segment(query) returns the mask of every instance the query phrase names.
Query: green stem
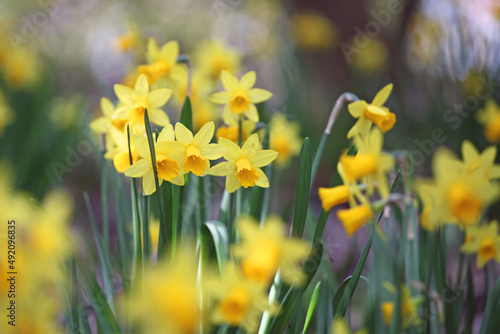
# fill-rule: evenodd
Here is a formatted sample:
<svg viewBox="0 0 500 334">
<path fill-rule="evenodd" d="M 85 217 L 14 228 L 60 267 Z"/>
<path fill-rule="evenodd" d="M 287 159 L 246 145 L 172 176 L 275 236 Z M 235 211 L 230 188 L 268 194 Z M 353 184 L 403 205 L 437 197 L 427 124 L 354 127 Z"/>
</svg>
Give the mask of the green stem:
<svg viewBox="0 0 500 334">
<path fill-rule="evenodd" d="M 180 185 L 179 189 L 178 208 L 177 220 L 177 224 L 176 229 L 178 229 L 177 233 L 177 237 L 180 245 L 182 235 L 183 223 L 184 200 L 184 187 Z"/>
<path fill-rule="evenodd" d="M 108 173 L 106 161 L 103 158 L 101 170 L 102 174 L 101 185 L 101 190 L 102 212 L 103 236 L 103 244 L 105 255 L 109 260 L 109 229 L 108 206 Z"/>
<path fill-rule="evenodd" d="M 143 267 L 143 271 L 145 267 L 150 260 L 151 253 L 150 244 L 149 222 L 150 218 L 150 207 L 149 196 L 143 196 L 143 214 L 142 227 L 143 251 L 142 255 Z"/>
</svg>

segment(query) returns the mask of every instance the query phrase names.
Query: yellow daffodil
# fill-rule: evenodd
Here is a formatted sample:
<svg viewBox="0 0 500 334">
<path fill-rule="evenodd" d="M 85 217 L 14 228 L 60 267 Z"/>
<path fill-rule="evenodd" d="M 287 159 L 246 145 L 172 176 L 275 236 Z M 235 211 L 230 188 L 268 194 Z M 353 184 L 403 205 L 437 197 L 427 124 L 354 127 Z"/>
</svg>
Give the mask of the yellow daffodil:
<svg viewBox="0 0 500 334">
<path fill-rule="evenodd" d="M 240 217 L 237 222 L 241 242 L 233 246 L 233 252 L 235 257 L 241 259 L 241 269 L 244 276 L 250 279 L 265 285 L 269 284 L 279 268 L 283 279 L 287 284 L 300 284 L 305 277 L 300 266 L 307 256 L 310 250 L 310 246 L 304 241 L 297 238 L 288 237 L 284 222 L 277 216 L 269 216 L 266 220 L 262 228 L 257 221 L 249 217 Z"/>
<path fill-rule="evenodd" d="M 471 142 L 465 140 L 462 144 L 463 170 L 466 173 L 479 173 L 483 174 L 486 180 L 491 180 L 500 178 L 500 165 L 496 164 L 495 165 L 495 161 L 497 153 L 497 148 L 494 146 L 490 146 L 481 153 L 480 154 Z"/>
<path fill-rule="evenodd" d="M 491 223 L 481 226 L 471 226 L 466 229 L 467 241 L 460 248 L 462 252 L 470 254 L 476 253 L 477 257 L 476 264 L 478 268 L 482 268 L 487 263 L 492 260 L 500 262 L 500 236 L 498 232 L 498 221 L 492 221 Z"/>
<path fill-rule="evenodd" d="M 333 22 L 321 13 L 311 12 L 296 14 L 292 19 L 293 32 L 298 45 L 303 48 L 314 50 L 322 50 L 331 48 L 337 44 L 338 40 L 338 29 Z"/>
<path fill-rule="evenodd" d="M 373 192 L 373 189 L 376 187 L 381 197 L 386 198 L 390 195 L 389 185 L 386 174 L 394 167 L 394 159 L 390 154 L 382 153 L 383 143 L 383 135 L 379 129 L 375 128 L 367 133 L 366 137 L 357 136 L 354 141 L 358 151 L 356 156 L 345 155 L 341 158 L 340 162 L 343 168 L 346 179 L 350 182 L 363 178 L 363 182 L 367 184 L 367 192 L 370 196 Z"/>
<path fill-rule="evenodd" d="M 349 202 L 350 194 L 348 186 L 344 185 L 334 187 L 329 188 L 319 187 L 318 192 L 319 196 L 322 203 L 322 206 L 325 211 L 329 211 L 332 207 Z"/>
<path fill-rule="evenodd" d="M 182 163 L 185 173 L 191 172 L 198 176 L 204 176 L 208 171 L 210 167 L 210 160 L 220 159 L 226 150 L 227 149 L 218 144 L 210 144 L 211 141 L 214 135 L 214 129 L 215 127 L 213 122 L 209 122 L 204 125 L 197 134 L 193 136 L 192 132 L 181 123 L 176 123 L 175 129 L 175 133 L 177 141 L 158 143 L 158 148 L 160 149 L 171 150 L 172 153 L 179 157 L 179 161 Z"/>
<path fill-rule="evenodd" d="M 192 106 L 193 130 L 199 130 L 205 124 L 209 122 L 216 122 L 220 117 L 219 112 L 215 106 L 207 100 L 203 100 Z"/>
<path fill-rule="evenodd" d="M 90 123 L 90 128 L 97 133 L 101 133 L 104 134 L 110 132 L 111 128 L 115 128 L 119 131 L 125 131 L 125 128 L 128 121 L 126 118 L 121 119 L 116 117 L 112 118 L 115 111 L 115 108 L 112 102 L 108 98 L 102 97 L 100 103 L 101 110 L 103 115 L 97 118 Z"/>
<path fill-rule="evenodd" d="M 131 134 L 130 141 L 130 155 L 129 153 L 129 148 L 128 137 L 126 129 L 121 131 L 111 126 L 110 132 L 106 134 L 106 151 L 104 158 L 108 160 L 113 160 L 114 168 L 120 173 L 124 173 L 129 166 L 130 168 L 130 156 L 132 157 L 132 164 L 138 161 L 140 157 L 135 146 L 134 140 L 134 136 Z"/>
<path fill-rule="evenodd" d="M 203 322 L 204 318 L 200 303 L 202 292 L 201 288 L 197 282 L 197 261 L 191 250 L 182 248 L 176 252 L 175 257 L 170 261 L 161 262 L 158 266 L 151 268 L 145 272 L 144 278 L 138 286 L 148 287 L 144 289 L 138 289 L 129 301 L 129 313 L 132 321 L 137 327 L 139 332 L 156 334 L 165 333 L 179 334 L 196 333 Z"/>
<path fill-rule="evenodd" d="M 32 86 L 37 83 L 41 73 L 39 57 L 34 51 L 26 48 L 20 48 L 15 52 L 8 53 L 8 57 L 6 58 L 3 70 L 5 80 L 9 86 L 17 89 Z"/>
<path fill-rule="evenodd" d="M 369 104 L 363 100 L 354 102 L 348 105 L 348 109 L 351 115 L 358 120 L 348 133 L 347 137 L 351 138 L 360 134 L 364 135 L 364 134 L 368 133 L 372 123 L 376 125 L 385 133 L 393 127 L 396 121 L 395 115 L 389 111 L 387 107 L 383 106 L 387 100 L 392 90 L 393 86 L 392 84 L 388 84 L 377 93 L 371 104 Z"/>
<path fill-rule="evenodd" d="M 176 155 L 166 147 L 168 145 L 162 145 L 163 142 L 173 142 L 175 135 L 172 125 L 168 125 L 161 131 L 155 146 L 156 154 L 156 169 L 160 186 L 164 180 L 177 185 L 184 185 L 184 172 L 182 163 Z M 149 145 L 145 135 L 134 135 L 134 140 L 137 151 L 142 159 L 139 160 L 131 166 L 125 171 L 125 175 L 131 177 L 142 177 L 143 192 L 147 195 L 151 195 L 156 189 Z"/>
<path fill-rule="evenodd" d="M 401 313 L 402 321 L 401 325 L 404 330 L 411 326 L 421 326 L 421 320 L 418 315 L 418 305 L 423 302 L 423 298 L 419 296 L 417 297 L 412 297 L 411 292 L 409 287 L 403 284 L 401 287 Z M 384 321 L 387 326 L 389 326 L 391 322 L 395 304 L 395 303 L 391 301 L 389 302 L 383 302 L 381 305 L 381 309 Z M 383 282 L 384 286 L 387 290 L 393 294 L 396 294 L 396 288 L 391 284 L 387 282 Z"/>
<path fill-rule="evenodd" d="M 239 125 L 231 126 L 227 126 L 223 124 L 219 128 L 216 133 L 216 138 L 225 138 L 230 140 L 238 144 L 239 140 Z M 255 131 L 256 123 L 250 120 L 244 120 L 242 123 L 242 141 L 247 140 L 250 135 Z"/>
<path fill-rule="evenodd" d="M 256 75 L 254 71 L 247 72 L 240 80 L 230 73 L 223 70 L 221 73 L 221 80 L 225 91 L 213 94 L 209 98 L 211 102 L 225 105 L 223 115 L 224 122 L 230 126 L 236 125 L 239 119 L 240 115 L 242 115 L 254 122 L 259 122 L 259 117 L 257 109 L 255 105 L 257 103 L 263 102 L 271 98 L 272 94 L 266 90 L 258 88 L 251 88 L 254 86 L 256 79 Z"/>
<path fill-rule="evenodd" d="M 223 138 L 219 138 L 219 144 L 227 150 L 222 156 L 228 161 L 220 163 L 209 170 L 209 175 L 220 176 L 226 176 L 226 190 L 231 193 L 242 187 L 246 188 L 256 186 L 265 188 L 269 187 L 269 182 L 267 177 L 261 168 L 271 163 L 277 156 L 277 152 L 270 150 L 261 150 L 258 134 L 252 134 L 241 148 L 230 140 Z"/>
<path fill-rule="evenodd" d="M 139 66 L 139 73 L 147 75 L 148 84 L 153 84 L 161 79 L 167 82 L 178 81 L 185 75 L 185 70 L 181 65 L 176 62 L 179 55 L 179 45 L 177 41 L 171 41 L 159 48 L 156 42 L 153 38 L 148 39 L 147 53 L 146 57 L 149 64 L 145 65 Z"/>
<path fill-rule="evenodd" d="M 127 52 L 131 50 L 138 44 L 140 39 L 140 35 L 137 27 L 134 25 L 133 27 L 124 33 L 118 36 L 115 41 L 115 46 L 118 51 L 123 52 Z"/>
<path fill-rule="evenodd" d="M 351 334 L 352 332 L 349 326 L 344 318 L 340 317 L 336 317 L 333 321 L 331 325 L 330 332 L 330 334 Z M 369 333 L 364 329 L 355 332 L 354 334 L 365 334 Z"/>
<path fill-rule="evenodd" d="M 144 113 L 147 108 L 148 111 L 149 119 L 154 123 L 161 126 L 165 126 L 169 124 L 170 120 L 164 111 L 160 109 L 169 99 L 173 91 L 169 89 L 158 89 L 150 91 L 148 83 L 145 75 L 140 75 L 135 84 L 134 90 L 126 86 L 119 84 L 114 85 L 114 89 L 117 96 L 123 104 L 123 106 L 117 109 L 112 116 L 113 119 L 128 119 L 129 123 L 132 125 L 144 126 Z"/>
<path fill-rule="evenodd" d="M 389 52 L 385 44 L 381 40 L 374 38 L 370 38 L 368 42 L 365 47 L 357 49 L 358 52 L 353 52 L 351 57 L 352 65 L 356 68 L 364 73 L 365 72 L 371 73 L 378 72 L 382 72 L 386 69 Z"/>
<path fill-rule="evenodd" d="M 288 165 L 291 160 L 291 158 L 297 156 L 300 152 L 302 144 L 302 139 L 300 136 L 301 127 L 299 121 L 288 121 L 282 114 L 276 114 L 271 118 L 270 125 L 270 149 L 274 150 L 278 152 L 278 157 L 275 164 L 279 167 L 284 167 Z"/>
<path fill-rule="evenodd" d="M 275 314 L 277 309 L 275 305 L 269 303 L 266 293 L 266 286 L 255 282 L 242 275 L 239 270 L 232 265 L 228 265 L 225 269 L 224 274 L 220 281 L 214 281 L 207 283 L 207 288 L 216 303 L 212 316 L 212 321 L 216 324 L 227 324 L 244 328 L 247 333 L 254 333 L 258 328 L 261 315 L 266 311 Z"/>
<path fill-rule="evenodd" d="M 370 222 L 373 216 L 373 212 L 371 208 L 368 204 L 362 204 L 355 207 L 349 209 L 345 209 L 337 211 L 337 216 L 343 225 L 345 229 L 348 236 L 351 236 L 358 230 L 367 223 Z"/>
<path fill-rule="evenodd" d="M 476 120 L 480 123 L 485 127 L 484 131 L 486 137 L 491 143 L 496 144 L 500 143 L 500 108 L 494 100 L 492 99 L 486 101 L 484 109 L 478 111 L 476 115 Z"/>
<path fill-rule="evenodd" d="M 445 149 L 438 149 L 435 154 L 433 160 L 433 167 L 434 181 L 432 182 L 421 180 L 417 182 L 417 190 L 421 197 L 426 200 L 426 217 L 430 226 L 438 226 L 443 223 L 458 223 L 460 226 L 465 227 L 476 224 L 484 208 L 497 192 L 494 185 L 489 182 L 481 172 L 465 173 L 462 162 L 461 164 L 454 154 Z"/>
<path fill-rule="evenodd" d="M 242 57 L 241 54 L 237 49 L 229 47 L 220 41 L 212 40 L 201 45 L 197 50 L 195 54 L 195 60 L 201 72 L 208 76 L 212 80 L 216 80 L 220 75 L 223 70 L 233 73 L 238 73 Z"/>
</svg>

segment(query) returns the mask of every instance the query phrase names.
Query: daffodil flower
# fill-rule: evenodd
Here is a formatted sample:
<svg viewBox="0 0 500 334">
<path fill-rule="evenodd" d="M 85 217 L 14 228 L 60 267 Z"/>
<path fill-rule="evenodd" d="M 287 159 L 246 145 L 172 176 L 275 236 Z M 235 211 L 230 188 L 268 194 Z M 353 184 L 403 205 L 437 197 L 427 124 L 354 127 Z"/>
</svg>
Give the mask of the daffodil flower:
<svg viewBox="0 0 500 334">
<path fill-rule="evenodd" d="M 285 168 L 290 163 L 291 159 L 299 154 L 302 146 L 302 139 L 300 136 L 300 131 L 301 127 L 299 121 L 288 121 L 282 114 L 274 114 L 270 121 L 270 148 L 278 152 L 278 157 L 276 160 L 277 167 Z"/>
<path fill-rule="evenodd" d="M 500 165 L 496 164 L 495 163 L 497 152 L 497 148 L 494 146 L 490 146 L 480 153 L 478 151 L 470 141 L 465 140 L 462 144 L 462 154 L 463 160 L 462 167 L 464 172 L 469 173 L 475 173 L 477 172 L 482 174 L 486 180 L 491 180 L 500 178 Z"/>
<path fill-rule="evenodd" d="M 237 143 L 239 142 L 239 125 L 229 126 L 222 124 L 219 128 L 216 133 L 216 137 L 217 139 L 221 138 L 225 138 Z M 247 140 L 250 135 L 255 131 L 256 123 L 250 120 L 244 120 L 242 123 L 242 141 Z"/>
<path fill-rule="evenodd" d="M 491 143 L 496 144 L 500 143 L 500 108 L 493 99 L 489 99 L 491 100 L 486 101 L 484 109 L 477 111 L 476 118 L 478 122 L 485 126 L 484 132 L 486 137 Z"/>
<path fill-rule="evenodd" d="M 396 121 L 395 115 L 389 111 L 387 107 L 383 106 L 387 100 L 392 90 L 393 86 L 392 84 L 388 84 L 377 93 L 371 104 L 369 104 L 364 100 L 353 102 L 348 105 L 348 109 L 351 115 L 358 120 L 348 133 L 347 138 L 352 138 L 360 134 L 364 135 L 370 130 L 372 123 L 376 125 L 385 133 L 393 127 Z"/>
<path fill-rule="evenodd" d="M 476 264 L 478 268 L 482 268 L 487 263 L 492 260 L 500 262 L 500 236 L 498 233 L 498 221 L 492 221 L 491 223 L 481 226 L 471 226 L 466 229 L 467 241 L 461 246 L 460 250 L 464 253 L 470 254 L 477 253 L 477 259 Z"/>
<path fill-rule="evenodd" d="M 373 212 L 369 204 L 362 204 L 355 207 L 348 209 L 341 210 L 337 211 L 337 216 L 343 225 L 345 229 L 348 236 L 351 236 L 358 230 L 367 223 L 370 222 L 373 216 Z"/>
<path fill-rule="evenodd" d="M 184 172 L 182 163 L 175 155 L 175 154 L 162 145 L 162 142 L 170 142 L 174 140 L 175 134 L 172 125 L 168 125 L 163 129 L 158 137 L 157 144 L 155 145 L 156 155 L 155 159 L 159 185 L 165 180 L 177 185 L 184 185 Z M 142 159 L 136 162 L 125 171 L 125 175 L 131 177 L 142 177 L 143 192 L 148 196 L 155 192 L 156 188 L 150 150 L 147 139 L 145 135 L 134 135 L 134 140 L 137 151 Z"/>
<path fill-rule="evenodd" d="M 113 118 L 113 115 L 116 109 L 111 101 L 104 97 L 102 97 L 100 103 L 101 110 L 104 115 L 97 118 L 90 123 L 90 128 L 97 133 L 109 133 L 112 127 L 123 132 L 128 120 L 125 118 Z"/>
<path fill-rule="evenodd" d="M 331 334 L 349 334 L 353 333 L 345 319 L 343 317 L 337 316 L 332 322 L 330 333 Z M 354 334 L 368 334 L 368 331 L 365 329 L 359 329 L 361 330 L 355 332 Z"/>
<path fill-rule="evenodd" d="M 196 63 L 201 73 L 207 76 L 212 80 L 216 80 L 220 75 L 223 70 L 233 73 L 239 72 L 242 55 L 237 49 L 229 47 L 220 41 L 212 40 L 201 45 L 195 55 Z"/>
<path fill-rule="evenodd" d="M 169 89 L 157 89 L 150 91 L 146 76 L 142 73 L 136 81 L 134 89 L 132 89 L 126 86 L 119 84 L 114 84 L 114 90 L 119 100 L 123 103 L 123 107 L 118 108 L 113 114 L 112 119 L 127 119 L 132 126 L 140 126 L 144 127 L 144 113 L 146 109 L 148 111 L 149 119 L 154 123 L 161 126 L 165 126 L 169 124 L 170 120 L 164 111 L 160 109 L 169 99 L 173 91 Z"/>
<path fill-rule="evenodd" d="M 139 66 L 139 73 L 147 76 L 149 84 L 153 84 L 162 79 L 177 81 L 181 79 L 185 75 L 185 71 L 181 65 L 176 62 L 179 55 L 179 45 L 177 41 L 171 41 L 159 48 L 156 42 L 152 37 L 148 41 L 148 47 L 146 57 L 149 64 L 145 65 Z"/>
<path fill-rule="evenodd" d="M 310 250 L 310 246 L 304 241 L 300 239 L 287 236 L 285 225 L 279 216 L 269 216 L 266 220 L 262 228 L 257 221 L 249 217 L 240 217 L 237 222 L 241 242 L 233 246 L 233 252 L 235 257 L 241 259 L 241 267 L 243 275 L 248 278 L 265 285 L 269 284 L 279 268 L 282 275 L 283 280 L 289 284 L 301 284 L 305 277 L 301 269 L 300 265 L 306 258 Z"/>
<path fill-rule="evenodd" d="M 390 191 L 386 173 L 393 168 L 394 163 L 394 159 L 390 154 L 382 153 L 383 143 L 383 136 L 379 129 L 374 128 L 368 133 L 366 137 L 355 137 L 355 143 L 358 150 L 357 156 L 352 156 L 346 155 L 341 158 L 340 162 L 342 165 L 347 180 L 350 182 L 363 178 L 363 182 L 367 184 L 367 192 L 370 196 L 376 186 L 381 197 L 388 198 Z"/>
<path fill-rule="evenodd" d="M 213 138 L 215 126 L 213 122 L 209 122 L 204 125 L 196 135 L 195 135 L 181 123 L 176 123 L 175 129 L 176 141 L 157 143 L 159 149 L 171 150 L 179 159 L 182 163 L 185 173 L 191 172 L 198 176 L 202 176 L 206 174 L 210 167 L 210 160 L 214 160 L 220 158 L 226 150 L 225 148 L 218 144 L 210 144 L 211 139 Z"/>
<path fill-rule="evenodd" d="M 210 281 L 206 284 L 211 296 L 216 302 L 214 310 L 212 314 L 212 321 L 216 324 L 228 324 L 232 326 L 240 326 L 250 333 L 254 333 L 258 328 L 260 317 L 266 310 L 272 315 L 276 313 L 277 309 L 276 305 L 269 303 L 266 293 L 266 286 L 255 282 L 242 275 L 240 271 L 233 265 L 228 265 L 225 269 L 223 277 L 218 281 Z"/>
<path fill-rule="evenodd" d="M 241 187 L 246 188 L 256 186 L 265 188 L 269 187 L 269 182 L 267 177 L 260 167 L 264 167 L 277 158 L 277 152 L 270 150 L 261 150 L 259 139 L 257 134 L 252 134 L 241 148 L 230 140 L 223 138 L 219 138 L 219 144 L 227 150 L 222 156 L 227 160 L 218 164 L 209 170 L 209 175 L 220 176 L 226 176 L 226 188 L 227 192 L 232 193 Z"/>
<path fill-rule="evenodd" d="M 410 326 L 421 326 L 421 320 L 418 314 L 418 305 L 423 302 L 423 297 L 420 296 L 412 297 L 410 288 L 403 284 L 401 287 L 401 301 L 400 305 L 402 321 L 402 328 L 406 329 Z M 395 303 L 391 301 L 387 302 L 383 302 L 381 305 L 381 309 L 383 317 L 384 323 L 388 326 L 390 325 L 392 318 L 393 310 L 394 312 Z M 384 282 L 383 284 L 386 289 L 393 294 L 396 294 L 396 289 L 393 285 L 388 282 Z"/>
<path fill-rule="evenodd" d="M 225 91 L 213 94 L 209 98 L 211 102 L 218 104 L 225 104 L 223 115 L 224 122 L 230 126 L 237 125 L 240 115 L 242 115 L 254 122 L 259 122 L 259 117 L 255 104 L 265 101 L 271 98 L 272 94 L 266 90 L 258 88 L 251 88 L 254 86 L 256 79 L 256 75 L 254 71 L 247 72 L 239 81 L 234 75 L 226 71 L 221 71 L 221 80 Z"/>
<path fill-rule="evenodd" d="M 104 157 L 105 159 L 112 160 L 115 168 L 119 173 L 123 173 L 131 166 L 130 161 L 130 155 L 132 158 L 132 164 L 136 163 L 140 157 L 135 145 L 134 140 L 134 136 L 130 137 L 130 153 L 129 148 L 128 138 L 126 130 L 124 131 L 120 131 L 112 128 L 110 132 L 106 137 L 106 147 L 107 151 Z M 108 137 L 112 139 L 108 141 Z"/>
</svg>

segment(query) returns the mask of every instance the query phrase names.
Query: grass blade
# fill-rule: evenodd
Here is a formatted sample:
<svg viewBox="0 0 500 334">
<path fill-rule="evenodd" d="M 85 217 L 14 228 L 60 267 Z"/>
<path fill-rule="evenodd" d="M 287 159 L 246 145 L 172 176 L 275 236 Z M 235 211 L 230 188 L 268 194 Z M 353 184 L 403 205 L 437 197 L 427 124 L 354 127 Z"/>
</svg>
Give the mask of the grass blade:
<svg viewBox="0 0 500 334">
<path fill-rule="evenodd" d="M 219 271 L 222 274 L 225 263 L 228 256 L 228 232 L 226 226 L 222 222 L 216 221 L 208 221 L 202 224 L 201 233 L 202 243 L 204 246 L 206 258 L 202 260 L 205 260 L 214 255 L 218 265 Z"/>
<path fill-rule="evenodd" d="M 181 111 L 181 115 L 180 120 L 183 125 L 191 131 L 193 131 L 192 118 L 192 108 L 189 96 L 186 96 Z"/>
<path fill-rule="evenodd" d="M 292 236 L 302 237 L 306 220 L 309 201 L 311 182 L 311 146 L 309 138 L 305 138 L 301 149 L 296 193 L 294 215 L 292 227 Z"/>
<path fill-rule="evenodd" d="M 309 305 L 307 312 L 303 330 L 302 333 L 305 334 L 309 325 L 310 321 L 315 310 L 318 298 L 318 296 L 321 286 L 321 281 L 316 284 L 316 285 L 313 292 Z"/>
</svg>

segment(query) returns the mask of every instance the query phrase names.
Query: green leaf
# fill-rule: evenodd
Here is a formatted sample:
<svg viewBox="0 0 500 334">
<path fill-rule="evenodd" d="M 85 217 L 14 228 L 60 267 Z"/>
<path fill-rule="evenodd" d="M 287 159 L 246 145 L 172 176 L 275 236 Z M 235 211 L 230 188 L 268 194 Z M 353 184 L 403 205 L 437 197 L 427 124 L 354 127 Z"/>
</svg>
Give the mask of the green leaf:
<svg viewBox="0 0 500 334">
<path fill-rule="evenodd" d="M 292 236 L 302 237 L 306 220 L 309 200 L 311 181 L 311 146 L 309 138 L 305 138 L 301 149 L 296 193 L 294 215 L 292 226 Z"/>
<path fill-rule="evenodd" d="M 192 108 L 189 96 L 186 96 L 184 103 L 182 107 L 180 120 L 183 125 L 191 131 L 193 131 L 192 118 Z"/>
<path fill-rule="evenodd" d="M 360 257 L 350 280 L 347 285 L 345 293 L 339 303 L 339 306 L 337 310 L 336 315 L 344 316 L 347 309 L 349 305 L 360 277 L 368 256 L 375 234 L 375 228 L 372 228 L 370 236 Z"/>
<path fill-rule="evenodd" d="M 500 278 L 498 278 L 496 282 L 495 286 L 491 294 L 488 298 L 481 325 L 479 334 L 500 333 L 500 317 L 498 316 L 500 313 Z"/>
<path fill-rule="evenodd" d="M 209 252 L 206 255 L 207 259 L 211 255 L 215 255 L 216 260 L 218 264 L 219 272 L 222 274 L 226 259 L 228 256 L 228 232 L 226 226 L 222 222 L 216 221 L 206 221 L 202 226 L 201 233 L 202 241 L 204 248 Z"/>
<path fill-rule="evenodd" d="M 336 313 L 337 309 L 340 304 L 347 286 L 353 277 L 352 275 L 346 278 L 341 284 L 335 293 L 335 294 L 332 300 L 333 310 L 334 314 Z M 366 282 L 368 286 L 369 282 L 367 278 L 361 275 L 360 274 L 360 279 L 361 279 Z"/>
<path fill-rule="evenodd" d="M 318 219 L 318 221 L 314 235 L 313 242 L 315 242 L 321 239 L 330 211 L 325 211 L 322 209 Z M 339 173 L 338 174 L 338 170 L 331 183 L 330 187 L 333 187 L 338 186 L 343 184 L 342 180 Z M 348 151 L 346 155 L 354 155 L 358 152 L 353 144 Z"/>
<path fill-rule="evenodd" d="M 302 333 L 305 334 L 309 325 L 312 316 L 316 307 L 318 296 L 321 286 L 321 281 L 316 284 L 316 285 L 313 292 L 309 305 L 307 312 L 303 330 Z"/>
<path fill-rule="evenodd" d="M 267 333 L 283 333 L 289 321 L 291 315 L 298 301 L 302 296 L 303 293 L 311 281 L 317 270 L 321 262 L 324 247 L 322 242 L 316 242 L 313 246 L 311 251 L 302 268 L 307 276 L 303 286 L 297 287 L 292 286 L 286 294 L 280 306 L 280 313 L 272 322 Z"/>
<path fill-rule="evenodd" d="M 94 311 L 100 325 L 103 333 L 121 333 L 120 327 L 106 299 L 106 297 L 93 274 L 84 266 L 77 264 L 77 274 L 78 280 L 84 291 L 87 296 L 89 302 Z"/>
</svg>

